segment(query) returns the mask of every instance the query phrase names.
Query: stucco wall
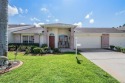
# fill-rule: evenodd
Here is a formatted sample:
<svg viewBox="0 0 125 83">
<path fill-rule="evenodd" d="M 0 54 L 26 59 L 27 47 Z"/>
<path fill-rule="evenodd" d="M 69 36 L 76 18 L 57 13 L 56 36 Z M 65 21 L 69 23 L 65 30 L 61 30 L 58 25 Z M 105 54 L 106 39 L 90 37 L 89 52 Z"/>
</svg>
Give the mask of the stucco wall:
<svg viewBox="0 0 125 83">
<path fill-rule="evenodd" d="M 125 34 L 110 34 L 109 39 L 109 45 L 113 45 L 123 47 L 125 47 Z"/>
<path fill-rule="evenodd" d="M 69 29 L 65 28 L 48 28 L 48 39 L 49 41 L 49 36 L 52 32 L 54 34 L 55 38 L 55 48 L 58 48 L 59 35 L 67 35 L 69 38 L 70 34 Z M 49 46 L 49 42 L 48 40 L 48 44 Z"/>
<path fill-rule="evenodd" d="M 55 38 L 55 48 L 58 48 L 58 28 L 48 28 L 48 39 L 49 41 L 49 36 L 52 32 L 54 34 Z M 49 42 L 48 40 L 48 44 L 49 46 Z"/>
<path fill-rule="evenodd" d="M 21 43 L 21 34 L 15 34 L 13 35 L 14 37 L 14 43 Z"/>
<path fill-rule="evenodd" d="M 35 26 L 24 26 L 22 27 L 18 27 L 12 28 L 8 28 L 8 43 L 14 43 L 14 36 L 12 32 L 20 30 L 30 28 Z"/>
<path fill-rule="evenodd" d="M 40 43 L 40 36 L 37 34 L 35 34 L 34 37 L 34 43 Z"/>
</svg>

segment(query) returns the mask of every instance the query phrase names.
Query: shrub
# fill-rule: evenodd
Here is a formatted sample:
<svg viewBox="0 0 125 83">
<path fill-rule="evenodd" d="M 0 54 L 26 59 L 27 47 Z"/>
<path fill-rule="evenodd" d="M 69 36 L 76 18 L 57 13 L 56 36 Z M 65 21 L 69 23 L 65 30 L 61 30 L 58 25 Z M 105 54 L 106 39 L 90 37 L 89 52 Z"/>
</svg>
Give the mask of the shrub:
<svg viewBox="0 0 125 83">
<path fill-rule="evenodd" d="M 125 53 L 125 48 L 122 48 L 122 52 Z"/>
<path fill-rule="evenodd" d="M 38 46 L 31 46 L 31 53 L 34 53 L 34 50 L 32 50 Z"/>
<path fill-rule="evenodd" d="M 29 54 L 31 51 L 31 47 L 27 47 L 26 52 L 25 50 L 25 54 Z"/>
<path fill-rule="evenodd" d="M 26 51 L 27 47 L 27 46 L 22 45 L 19 47 L 19 51 Z"/>
<path fill-rule="evenodd" d="M 55 53 L 60 53 L 60 49 L 58 48 L 54 48 L 53 51 Z"/>
<path fill-rule="evenodd" d="M 9 51 L 16 51 L 17 47 L 13 45 L 9 45 L 8 48 Z"/>
<path fill-rule="evenodd" d="M 113 50 L 114 50 L 115 46 L 114 45 L 110 45 L 110 49 Z"/>
<path fill-rule="evenodd" d="M 32 53 L 39 54 L 40 54 L 42 50 L 40 47 L 36 47 L 32 50 L 35 52 Z"/>
<path fill-rule="evenodd" d="M 115 51 L 121 52 L 122 50 L 122 48 L 118 46 L 114 48 L 117 50 Z"/>
<path fill-rule="evenodd" d="M 45 54 L 47 52 L 43 49 L 45 48 L 41 48 L 40 54 Z"/>
<path fill-rule="evenodd" d="M 20 45 L 31 46 L 39 46 L 39 43 L 10 43 L 7 45 L 14 45 L 19 47 Z"/>
<path fill-rule="evenodd" d="M 42 44 L 42 46 L 40 47 L 45 48 L 43 47 L 48 47 L 48 45 L 46 44 Z"/>
</svg>

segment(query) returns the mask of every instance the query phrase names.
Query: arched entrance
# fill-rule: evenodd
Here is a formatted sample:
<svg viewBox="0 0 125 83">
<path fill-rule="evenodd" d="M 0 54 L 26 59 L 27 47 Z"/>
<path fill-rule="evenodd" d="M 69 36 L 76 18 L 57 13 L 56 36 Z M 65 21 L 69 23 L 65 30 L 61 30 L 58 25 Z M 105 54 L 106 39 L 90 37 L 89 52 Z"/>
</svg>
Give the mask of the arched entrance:
<svg viewBox="0 0 125 83">
<path fill-rule="evenodd" d="M 58 43 L 59 48 L 69 48 L 68 36 L 66 35 L 59 35 L 59 45 Z"/>
<path fill-rule="evenodd" d="M 49 47 L 51 48 L 55 48 L 55 37 L 53 33 L 52 32 L 49 36 Z"/>
</svg>

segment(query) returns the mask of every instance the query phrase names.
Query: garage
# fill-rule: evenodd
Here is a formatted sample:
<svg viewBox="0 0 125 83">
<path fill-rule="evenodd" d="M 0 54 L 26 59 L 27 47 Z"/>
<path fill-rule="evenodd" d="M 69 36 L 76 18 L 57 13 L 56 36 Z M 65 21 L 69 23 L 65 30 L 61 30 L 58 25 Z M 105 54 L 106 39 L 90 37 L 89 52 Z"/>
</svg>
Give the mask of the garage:
<svg viewBox="0 0 125 83">
<path fill-rule="evenodd" d="M 84 35 L 77 35 L 77 40 L 78 44 L 80 44 L 82 45 L 77 48 L 101 48 L 101 36 L 99 35 L 91 34 L 88 34 Z"/>
<path fill-rule="evenodd" d="M 114 35 L 110 35 L 109 40 L 110 45 L 120 46 L 121 47 L 125 47 L 125 35 L 119 34 L 114 34 L 116 35 L 112 34 Z"/>
</svg>

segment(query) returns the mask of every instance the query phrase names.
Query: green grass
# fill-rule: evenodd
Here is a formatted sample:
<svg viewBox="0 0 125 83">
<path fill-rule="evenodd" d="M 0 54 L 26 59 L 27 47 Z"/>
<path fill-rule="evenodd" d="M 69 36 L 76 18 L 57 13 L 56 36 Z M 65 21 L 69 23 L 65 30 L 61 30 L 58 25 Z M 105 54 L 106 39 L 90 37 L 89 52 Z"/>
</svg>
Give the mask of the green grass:
<svg viewBox="0 0 125 83">
<path fill-rule="evenodd" d="M 108 74 L 98 67 L 81 55 L 79 53 L 78 58 L 80 61 L 76 59 L 74 53 L 55 54 L 54 55 L 46 56 L 34 56 L 24 55 L 23 53 L 19 53 L 17 57 L 17 59 L 23 61 L 24 63 L 22 66 L 16 69 L 2 75 L 0 75 L 0 83 L 118 83 L 118 81 L 117 80 L 113 78 Z M 9 59 L 11 59 L 11 61 L 14 57 L 14 52 L 9 52 Z"/>
</svg>

